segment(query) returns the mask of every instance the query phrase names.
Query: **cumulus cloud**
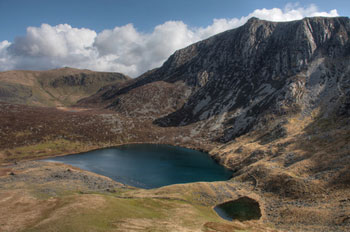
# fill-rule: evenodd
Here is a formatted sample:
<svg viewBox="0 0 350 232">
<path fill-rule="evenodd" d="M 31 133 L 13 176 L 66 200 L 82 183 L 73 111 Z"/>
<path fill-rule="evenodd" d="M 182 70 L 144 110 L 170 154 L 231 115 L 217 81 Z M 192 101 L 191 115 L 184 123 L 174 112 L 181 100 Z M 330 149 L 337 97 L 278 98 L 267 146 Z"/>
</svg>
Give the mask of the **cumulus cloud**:
<svg viewBox="0 0 350 232">
<path fill-rule="evenodd" d="M 88 29 L 83 28 L 81 29 L 73 28 L 69 25 L 65 24 L 61 24 L 56 26 L 51 26 L 47 24 L 42 24 L 40 28 L 32 27 L 28 27 L 27 30 L 26 36 L 20 37 L 15 38 L 13 45 L 9 48 L 11 53 L 16 55 L 20 55 L 34 57 L 66 57 L 71 54 L 88 55 L 86 48 L 91 47 L 93 43 L 96 36 L 96 32 Z"/>
<path fill-rule="evenodd" d="M 0 43 L 0 70 L 7 70 L 11 69 L 14 65 L 13 66 L 12 61 L 7 52 L 8 47 L 12 44 L 6 40 L 1 42 Z"/>
<path fill-rule="evenodd" d="M 304 17 L 321 16 L 335 17 L 339 15 L 335 9 L 328 12 L 319 12 L 316 5 L 311 5 L 307 7 L 302 7 L 297 4 L 287 4 L 284 9 L 275 8 L 271 9 L 258 9 L 246 16 L 240 18 L 222 19 L 214 19 L 212 24 L 206 27 L 191 28 L 182 21 L 168 21 L 155 27 L 151 33 L 143 33 L 136 30 L 132 23 L 97 33 L 92 30 L 84 28 L 74 28 L 67 24 L 62 24 L 54 26 L 43 24 L 39 27 L 28 27 L 25 36 L 16 37 L 12 43 L 5 41 L 0 42 L 0 70 L 23 69 L 47 69 L 68 66 L 103 71 L 113 71 L 122 72 L 134 77 L 148 70 L 159 66 L 175 51 L 193 43 L 229 29 L 235 28 L 244 24 L 249 18 L 254 17 L 274 21 L 287 21 L 300 19 Z"/>
</svg>

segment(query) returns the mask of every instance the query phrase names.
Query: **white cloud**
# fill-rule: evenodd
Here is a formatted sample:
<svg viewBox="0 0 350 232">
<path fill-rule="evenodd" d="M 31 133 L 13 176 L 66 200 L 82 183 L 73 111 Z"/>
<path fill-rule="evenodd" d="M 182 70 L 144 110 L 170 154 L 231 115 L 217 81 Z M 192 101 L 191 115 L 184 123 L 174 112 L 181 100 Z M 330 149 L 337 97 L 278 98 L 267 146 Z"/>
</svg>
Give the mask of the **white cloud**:
<svg viewBox="0 0 350 232">
<path fill-rule="evenodd" d="M 117 71 L 136 76 L 148 70 L 159 66 L 176 50 L 213 35 L 242 25 L 252 16 L 273 21 L 287 21 L 300 19 L 304 17 L 321 16 L 335 17 L 339 15 L 335 9 L 328 12 L 319 12 L 316 6 L 301 7 L 297 4 L 287 4 L 284 9 L 275 8 L 271 9 L 258 9 L 246 16 L 240 18 L 222 19 L 214 19 L 212 24 L 206 27 L 190 28 L 181 21 L 169 21 L 155 27 L 151 33 L 142 33 L 136 30 L 132 23 L 109 30 L 105 30 L 98 34 L 92 30 L 84 28 L 73 28 L 67 24 L 62 24 L 54 26 L 43 24 L 39 27 L 28 27 L 25 36 L 16 37 L 13 43 L 6 41 L 0 42 L 0 70 L 21 69 L 46 69 L 66 66 L 103 71 Z"/>
<path fill-rule="evenodd" d="M 5 41 L 0 42 L 0 70 L 8 70 L 12 69 L 13 66 L 11 58 L 8 54 L 7 50 L 8 48 L 11 44 L 9 41 L 5 40 Z"/>
<path fill-rule="evenodd" d="M 96 36 L 96 32 L 88 29 L 83 28 L 81 29 L 73 28 L 69 25 L 65 24 L 61 24 L 56 26 L 51 26 L 47 24 L 42 24 L 40 28 L 32 27 L 28 27 L 27 30 L 26 36 L 22 37 L 17 37 L 13 44 L 10 48 L 10 52 L 11 52 L 17 55 L 21 55 L 35 57 L 65 57 L 71 54 L 84 55 L 88 55 L 86 48 L 91 47 L 93 43 Z"/>
</svg>

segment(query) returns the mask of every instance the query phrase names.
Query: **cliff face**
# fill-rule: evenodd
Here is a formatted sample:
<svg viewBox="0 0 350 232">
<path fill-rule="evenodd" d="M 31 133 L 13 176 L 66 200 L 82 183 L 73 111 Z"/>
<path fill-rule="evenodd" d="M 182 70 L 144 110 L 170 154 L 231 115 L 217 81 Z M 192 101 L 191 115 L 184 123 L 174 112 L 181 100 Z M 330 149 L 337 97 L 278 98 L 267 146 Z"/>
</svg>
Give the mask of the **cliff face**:
<svg viewBox="0 0 350 232">
<path fill-rule="evenodd" d="M 299 21 L 283 23 L 276 23 L 263 21 L 253 18 L 245 25 L 237 29 L 220 34 L 207 40 L 191 46 L 174 54 L 161 69 L 168 66 L 169 73 L 174 73 L 165 80 L 183 79 L 190 85 L 194 86 L 195 90 L 186 103 L 181 109 L 163 118 L 156 120 L 157 125 L 170 126 L 184 125 L 218 116 L 225 127 L 225 135 L 220 139 L 227 141 L 248 131 L 266 114 L 283 115 L 290 112 L 308 114 L 316 107 L 321 107 L 323 113 L 329 113 L 342 106 L 344 102 L 348 102 L 349 88 L 349 63 L 350 45 L 349 41 L 350 29 L 350 22 L 348 18 L 309 18 Z"/>
<path fill-rule="evenodd" d="M 340 17 L 338 18 L 307 18 L 298 21 L 278 23 L 265 21 L 253 18 L 241 27 L 220 34 L 175 52 L 160 68 L 145 74 L 123 88 L 104 93 L 103 98 L 113 103 L 109 107 L 118 110 L 123 108 L 123 101 L 118 100 L 133 90 L 157 82 L 164 81 L 174 85 L 185 83 L 184 94 L 180 98 L 184 103 L 182 107 L 172 108 L 176 111 L 167 110 L 168 115 L 157 118 L 154 123 L 161 126 L 181 126 L 203 121 L 216 132 L 219 140 L 225 142 L 248 132 L 265 122 L 267 115 L 282 116 L 288 114 L 300 114 L 306 116 L 318 107 L 321 114 L 326 116 L 333 113 L 344 114 L 349 114 L 349 88 L 350 22 L 349 18 Z M 157 92 L 153 92 L 153 97 L 157 97 Z M 167 105 L 163 107 L 170 109 Z M 152 101 L 152 97 L 147 100 Z"/>
</svg>

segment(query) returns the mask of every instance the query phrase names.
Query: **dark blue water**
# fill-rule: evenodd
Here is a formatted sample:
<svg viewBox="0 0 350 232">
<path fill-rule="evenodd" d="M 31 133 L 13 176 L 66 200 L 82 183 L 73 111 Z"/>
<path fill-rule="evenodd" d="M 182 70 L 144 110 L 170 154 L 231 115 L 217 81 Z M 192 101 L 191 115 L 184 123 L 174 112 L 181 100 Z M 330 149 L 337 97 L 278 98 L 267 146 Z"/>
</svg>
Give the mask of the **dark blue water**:
<svg viewBox="0 0 350 232">
<path fill-rule="evenodd" d="M 194 182 L 201 181 L 219 181 L 229 179 L 232 175 L 231 171 L 218 164 L 205 153 L 185 148 L 166 145 L 140 144 L 134 144 L 117 147 L 97 150 L 84 153 L 51 158 L 45 161 L 54 161 L 72 165 L 82 169 L 94 172 L 111 178 L 116 181 L 129 185 L 142 188 L 155 188 L 173 184 Z"/>
</svg>

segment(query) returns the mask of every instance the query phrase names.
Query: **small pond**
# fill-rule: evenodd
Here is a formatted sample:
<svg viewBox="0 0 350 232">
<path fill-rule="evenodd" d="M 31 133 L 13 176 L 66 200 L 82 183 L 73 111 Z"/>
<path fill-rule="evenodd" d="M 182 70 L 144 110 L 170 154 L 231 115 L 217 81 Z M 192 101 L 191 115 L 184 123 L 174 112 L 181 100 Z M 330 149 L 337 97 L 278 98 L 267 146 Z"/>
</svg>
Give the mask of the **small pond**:
<svg viewBox="0 0 350 232">
<path fill-rule="evenodd" d="M 220 217 L 230 221 L 235 220 L 243 221 L 250 220 L 256 220 L 260 219 L 261 215 L 260 207 L 258 202 L 250 198 L 246 197 L 243 197 L 236 200 L 226 202 L 215 207 L 214 209 Z"/>
<path fill-rule="evenodd" d="M 232 172 L 224 167 L 218 164 L 206 153 L 180 147 L 166 145 L 144 144 L 132 144 L 111 148 L 101 149 L 88 152 L 46 159 L 45 161 L 49 161 L 60 162 L 109 177 L 116 181 L 136 187 L 145 188 L 155 188 L 173 184 L 194 182 L 203 181 L 218 181 L 227 180 L 232 176 Z"/>
</svg>

